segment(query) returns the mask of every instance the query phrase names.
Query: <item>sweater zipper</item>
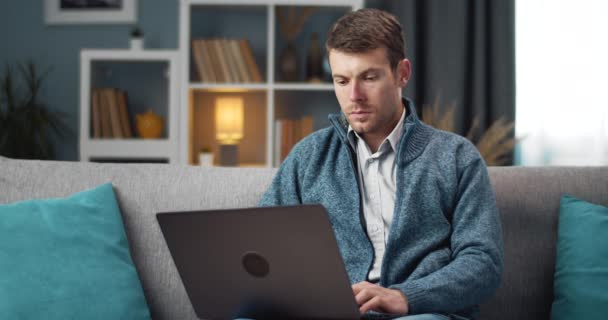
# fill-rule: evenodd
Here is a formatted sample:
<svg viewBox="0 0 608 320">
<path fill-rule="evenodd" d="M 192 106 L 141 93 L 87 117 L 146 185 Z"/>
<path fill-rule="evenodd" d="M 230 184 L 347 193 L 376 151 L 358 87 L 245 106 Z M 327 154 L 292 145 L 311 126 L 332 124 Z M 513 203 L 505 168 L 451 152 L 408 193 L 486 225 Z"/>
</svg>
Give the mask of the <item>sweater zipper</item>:
<svg viewBox="0 0 608 320">
<path fill-rule="evenodd" d="M 367 277 L 373 266 L 373 262 L 375 259 L 375 250 L 373 250 L 373 245 L 369 236 L 367 232 L 366 223 L 363 212 L 362 198 L 361 193 L 359 176 L 358 167 L 357 169 L 358 163 L 357 158 L 352 148 L 348 142 L 348 137 L 342 137 L 341 139 L 343 144 L 347 150 L 347 153 L 350 160 L 351 168 L 355 176 L 355 180 L 357 185 L 357 193 L 359 201 L 359 218 L 360 224 L 368 242 L 372 249 L 372 260 L 368 267 L 363 279 L 367 280 Z M 339 133 L 341 129 L 334 121 L 330 121 L 334 127 Z"/>
</svg>

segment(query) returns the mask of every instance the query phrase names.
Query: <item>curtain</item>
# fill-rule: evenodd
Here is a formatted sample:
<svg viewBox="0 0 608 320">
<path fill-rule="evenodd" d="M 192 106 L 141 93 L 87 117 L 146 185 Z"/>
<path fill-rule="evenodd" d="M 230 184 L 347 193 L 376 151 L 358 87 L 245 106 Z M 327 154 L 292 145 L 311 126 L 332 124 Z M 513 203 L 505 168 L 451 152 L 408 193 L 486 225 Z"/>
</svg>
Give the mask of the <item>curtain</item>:
<svg viewBox="0 0 608 320">
<path fill-rule="evenodd" d="M 484 131 L 495 121 L 502 117 L 511 122 L 515 120 L 515 67 L 514 0 L 402 0 L 398 1 L 382 0 L 368 0 L 365 6 L 385 10 L 397 16 L 403 26 L 406 40 L 406 55 L 413 63 L 413 72 L 412 77 L 404 93 L 415 101 L 419 115 L 424 106 L 437 104 L 444 109 L 454 105 L 454 132 L 466 136 L 473 123 L 473 118 L 478 117 L 480 131 Z M 507 164 L 512 163 L 512 155 L 507 158 Z M 508 137 L 514 137 L 512 130 Z"/>
</svg>

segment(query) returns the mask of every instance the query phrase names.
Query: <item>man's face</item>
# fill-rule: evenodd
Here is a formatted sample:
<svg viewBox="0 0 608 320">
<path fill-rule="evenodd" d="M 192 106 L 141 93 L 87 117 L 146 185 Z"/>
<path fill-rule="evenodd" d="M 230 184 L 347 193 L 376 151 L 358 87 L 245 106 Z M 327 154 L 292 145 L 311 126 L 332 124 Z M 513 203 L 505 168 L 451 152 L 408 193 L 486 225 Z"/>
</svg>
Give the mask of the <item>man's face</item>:
<svg viewBox="0 0 608 320">
<path fill-rule="evenodd" d="M 365 139 L 370 138 L 386 138 L 399 120 L 403 110 L 401 99 L 401 90 L 406 85 L 410 75 L 410 64 L 407 59 L 401 60 L 396 70 L 391 70 L 387 55 L 387 49 L 383 47 L 363 53 L 347 53 L 332 49 L 329 54 L 329 60 L 332 72 L 336 96 L 343 112 L 352 128 Z"/>
</svg>

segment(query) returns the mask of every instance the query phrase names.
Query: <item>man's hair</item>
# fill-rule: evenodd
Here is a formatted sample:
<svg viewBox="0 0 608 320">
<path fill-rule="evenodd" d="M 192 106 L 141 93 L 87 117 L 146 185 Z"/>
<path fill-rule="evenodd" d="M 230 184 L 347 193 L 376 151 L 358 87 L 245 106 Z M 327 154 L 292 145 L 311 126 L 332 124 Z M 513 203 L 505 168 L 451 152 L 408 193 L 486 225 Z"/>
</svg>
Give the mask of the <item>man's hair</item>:
<svg viewBox="0 0 608 320">
<path fill-rule="evenodd" d="M 330 29 L 327 37 L 326 48 L 328 54 L 333 49 L 347 53 L 362 53 L 382 47 L 387 47 L 387 56 L 392 71 L 396 68 L 400 60 L 405 58 L 405 38 L 400 24 L 395 16 L 384 11 L 370 8 L 365 8 L 347 14 L 339 19 Z"/>
</svg>

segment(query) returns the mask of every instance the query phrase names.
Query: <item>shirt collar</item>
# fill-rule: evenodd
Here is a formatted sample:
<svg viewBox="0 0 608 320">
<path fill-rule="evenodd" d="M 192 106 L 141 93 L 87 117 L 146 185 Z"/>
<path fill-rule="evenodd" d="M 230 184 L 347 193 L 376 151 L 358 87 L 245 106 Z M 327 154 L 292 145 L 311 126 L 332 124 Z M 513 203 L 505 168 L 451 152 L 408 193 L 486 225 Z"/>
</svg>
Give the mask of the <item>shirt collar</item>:
<svg viewBox="0 0 608 320">
<path fill-rule="evenodd" d="M 405 106 L 401 116 L 397 124 L 392 131 L 385 139 L 381 144 L 381 146 L 388 140 L 392 150 L 396 151 L 401 137 L 403 133 L 404 120 L 406 116 L 407 110 Z M 347 135 L 350 145 L 356 150 L 357 139 L 362 139 L 354 130 L 349 123 Z"/>
</svg>

